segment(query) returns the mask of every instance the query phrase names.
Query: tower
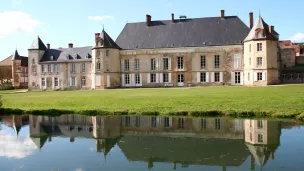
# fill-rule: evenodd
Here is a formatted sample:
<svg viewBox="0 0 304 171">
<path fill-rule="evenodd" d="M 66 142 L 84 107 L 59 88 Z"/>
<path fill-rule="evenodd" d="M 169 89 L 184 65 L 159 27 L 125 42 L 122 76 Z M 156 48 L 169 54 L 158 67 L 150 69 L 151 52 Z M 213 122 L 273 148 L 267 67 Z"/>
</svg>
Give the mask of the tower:
<svg viewBox="0 0 304 171">
<path fill-rule="evenodd" d="M 120 48 L 107 33 L 104 29 L 101 33 L 95 33 L 95 44 L 93 48 L 92 49 L 92 63 L 93 61 L 92 68 L 92 89 L 98 89 L 109 88 L 120 87 L 120 57 L 119 52 Z"/>
<path fill-rule="evenodd" d="M 15 88 L 19 88 L 20 87 L 20 83 L 21 75 L 20 77 L 21 71 L 21 58 L 17 50 L 18 49 L 16 49 L 13 55 L 12 60 L 12 73 L 13 85 Z"/>
<path fill-rule="evenodd" d="M 244 85 L 253 86 L 270 85 L 279 83 L 279 79 L 278 52 L 278 44 L 279 34 L 274 30 L 274 26 L 267 25 L 261 16 L 259 16 L 258 21 L 253 26 L 251 23 L 251 30 L 248 35 L 244 41 Z M 252 23 L 253 21 L 252 12 L 250 18 Z"/>
<path fill-rule="evenodd" d="M 39 62 L 42 58 L 47 49 L 47 48 L 40 38 L 39 35 L 37 38 L 28 49 L 28 87 L 30 90 L 39 89 L 41 88 L 41 85 L 42 81 L 40 80 L 41 70 L 41 65 L 38 65 Z"/>
</svg>

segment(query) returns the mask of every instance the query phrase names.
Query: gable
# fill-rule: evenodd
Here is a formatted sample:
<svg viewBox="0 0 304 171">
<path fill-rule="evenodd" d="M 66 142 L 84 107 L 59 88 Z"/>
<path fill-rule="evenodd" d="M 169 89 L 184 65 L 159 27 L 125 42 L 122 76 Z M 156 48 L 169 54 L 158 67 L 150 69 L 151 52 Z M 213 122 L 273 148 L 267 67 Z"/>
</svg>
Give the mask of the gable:
<svg viewBox="0 0 304 171">
<path fill-rule="evenodd" d="M 0 66 L 11 66 L 12 64 L 12 56 L 10 56 L 0 62 Z"/>
</svg>

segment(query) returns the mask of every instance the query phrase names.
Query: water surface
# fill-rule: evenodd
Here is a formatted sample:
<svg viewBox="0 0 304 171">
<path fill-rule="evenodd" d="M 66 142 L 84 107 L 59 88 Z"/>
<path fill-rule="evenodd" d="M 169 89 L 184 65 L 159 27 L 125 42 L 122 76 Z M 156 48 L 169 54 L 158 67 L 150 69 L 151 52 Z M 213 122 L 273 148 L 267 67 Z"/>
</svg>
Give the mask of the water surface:
<svg viewBox="0 0 304 171">
<path fill-rule="evenodd" d="M 98 171 L 102 170 L 109 171 L 138 171 L 153 170 L 158 171 L 167 170 L 200 171 L 204 170 L 209 171 L 246 171 L 253 170 L 304 171 L 304 127 L 299 123 L 262 120 L 234 120 L 222 118 L 207 118 L 128 116 L 94 117 L 67 115 L 58 117 L 38 116 L 0 116 L 0 171 Z"/>
</svg>

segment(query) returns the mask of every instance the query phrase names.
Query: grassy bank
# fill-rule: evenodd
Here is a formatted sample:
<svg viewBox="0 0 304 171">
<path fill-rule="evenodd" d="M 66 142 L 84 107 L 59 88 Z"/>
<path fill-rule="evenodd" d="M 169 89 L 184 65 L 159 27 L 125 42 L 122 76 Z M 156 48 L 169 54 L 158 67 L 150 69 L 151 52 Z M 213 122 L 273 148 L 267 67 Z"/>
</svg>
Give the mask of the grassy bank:
<svg viewBox="0 0 304 171">
<path fill-rule="evenodd" d="M 268 87 L 213 87 L 191 88 L 151 89 L 127 89 L 111 90 L 89 91 L 65 91 L 43 92 L 31 92 L 16 94 L 2 94 L 4 108 L 1 113 L 25 113 L 60 114 L 71 113 L 91 115 L 127 114 L 150 115 L 179 115 L 202 116 L 218 115 L 241 116 L 255 116 L 285 118 L 293 118 L 304 119 L 304 86 L 270 86 Z"/>
</svg>

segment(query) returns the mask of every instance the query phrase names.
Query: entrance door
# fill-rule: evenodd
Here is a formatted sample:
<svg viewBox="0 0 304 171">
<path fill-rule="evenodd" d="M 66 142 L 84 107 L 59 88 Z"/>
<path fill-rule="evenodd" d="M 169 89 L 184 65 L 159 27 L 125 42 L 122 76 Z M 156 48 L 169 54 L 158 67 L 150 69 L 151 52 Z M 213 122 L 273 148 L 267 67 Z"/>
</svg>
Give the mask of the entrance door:
<svg viewBox="0 0 304 171">
<path fill-rule="evenodd" d="M 178 82 L 177 86 L 181 86 L 180 87 L 184 86 L 184 74 L 178 74 Z"/>
</svg>

